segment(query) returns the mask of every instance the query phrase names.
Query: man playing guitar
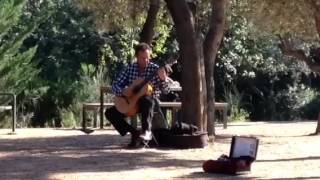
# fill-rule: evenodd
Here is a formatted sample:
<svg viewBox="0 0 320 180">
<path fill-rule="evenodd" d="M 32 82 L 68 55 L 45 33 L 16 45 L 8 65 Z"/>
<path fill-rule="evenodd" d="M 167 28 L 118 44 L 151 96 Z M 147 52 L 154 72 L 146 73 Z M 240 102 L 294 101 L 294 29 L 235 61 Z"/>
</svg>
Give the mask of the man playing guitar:
<svg viewBox="0 0 320 180">
<path fill-rule="evenodd" d="M 119 97 L 128 98 L 132 96 L 134 92 L 129 86 L 136 82 L 134 81 L 144 80 L 148 78 L 148 82 L 147 86 L 151 86 L 153 90 L 151 94 L 144 95 L 140 97 L 137 102 L 137 110 L 141 115 L 141 121 L 142 131 L 140 132 L 125 121 L 124 118 L 128 116 L 128 114 L 121 113 L 116 107 L 117 105 L 106 110 L 105 114 L 107 118 L 114 127 L 120 134 L 120 135 L 125 136 L 129 132 L 131 135 L 131 141 L 127 147 L 136 147 L 141 141 L 137 140 L 149 141 L 152 139 L 151 130 L 154 109 L 155 103 L 155 97 L 157 97 L 161 91 L 168 92 L 167 76 L 166 69 L 163 67 L 159 68 L 159 66 L 151 62 L 150 61 L 151 49 L 149 45 L 145 43 L 141 43 L 136 46 L 135 50 L 136 62 L 131 64 L 123 71 L 120 74 L 112 84 L 112 91 Z"/>
</svg>

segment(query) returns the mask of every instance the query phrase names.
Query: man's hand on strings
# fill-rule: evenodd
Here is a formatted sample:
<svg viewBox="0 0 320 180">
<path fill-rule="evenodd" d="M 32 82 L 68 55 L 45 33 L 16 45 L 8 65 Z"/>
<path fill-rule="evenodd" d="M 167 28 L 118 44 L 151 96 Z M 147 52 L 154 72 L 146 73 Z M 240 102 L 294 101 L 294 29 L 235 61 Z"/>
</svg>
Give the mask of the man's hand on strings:
<svg viewBox="0 0 320 180">
<path fill-rule="evenodd" d="M 159 68 L 157 73 L 161 81 L 165 81 L 167 77 L 167 73 L 166 72 L 165 67 L 160 67 L 162 68 Z"/>
</svg>

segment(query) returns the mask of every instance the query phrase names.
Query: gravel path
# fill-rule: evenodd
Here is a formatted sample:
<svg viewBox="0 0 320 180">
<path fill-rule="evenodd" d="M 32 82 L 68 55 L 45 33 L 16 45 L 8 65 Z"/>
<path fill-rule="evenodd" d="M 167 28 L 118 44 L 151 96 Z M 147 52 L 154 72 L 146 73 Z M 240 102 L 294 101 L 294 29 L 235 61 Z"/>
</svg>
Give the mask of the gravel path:
<svg viewBox="0 0 320 180">
<path fill-rule="evenodd" d="M 315 122 L 273 123 L 261 122 L 259 123 L 231 123 L 225 131 L 219 125 L 216 130 L 218 135 L 213 143 L 203 149 L 176 150 L 172 149 L 147 149 L 129 150 L 122 148 L 129 141 L 129 137 L 122 138 L 113 129 L 98 130 L 90 135 L 85 135 L 77 130 L 35 129 L 17 129 L 17 135 L 6 135 L 11 130 L 5 129 L 0 130 L 0 180 L 11 179 L 82 179 L 86 180 L 101 179 L 197 179 L 288 179 L 292 178 L 303 179 L 320 179 L 320 136 L 308 136 L 316 127 Z M 259 138 L 260 142 L 257 159 L 252 165 L 251 173 L 239 176 L 232 176 L 204 173 L 201 168 L 204 161 L 210 159 L 216 159 L 222 154 L 229 154 L 231 135 L 253 135 Z"/>
</svg>

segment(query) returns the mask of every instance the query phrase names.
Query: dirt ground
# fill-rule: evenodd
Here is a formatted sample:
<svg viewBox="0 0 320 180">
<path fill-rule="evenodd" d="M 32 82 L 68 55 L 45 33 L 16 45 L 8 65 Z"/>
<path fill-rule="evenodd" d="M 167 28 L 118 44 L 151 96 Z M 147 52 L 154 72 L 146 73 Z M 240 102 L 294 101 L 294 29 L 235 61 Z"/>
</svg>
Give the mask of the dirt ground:
<svg viewBox="0 0 320 180">
<path fill-rule="evenodd" d="M 153 148 L 147 149 L 129 150 L 123 148 L 129 140 L 129 136 L 122 138 L 113 129 L 98 130 L 88 136 L 78 130 L 34 129 L 18 129 L 16 135 L 8 135 L 9 129 L 0 130 L 0 180 L 11 179 L 90 179 L 178 179 L 292 179 L 320 179 L 320 136 L 308 136 L 316 127 L 315 122 L 273 123 L 261 122 L 259 123 L 231 123 L 226 130 L 220 126 L 216 127 L 218 136 L 213 143 L 203 149 L 189 149 L 185 150 L 165 149 L 157 149 Z M 203 173 L 202 164 L 207 159 L 216 159 L 222 154 L 229 154 L 231 135 L 254 135 L 260 139 L 257 159 L 252 165 L 251 173 L 238 176 L 233 176 Z"/>
</svg>

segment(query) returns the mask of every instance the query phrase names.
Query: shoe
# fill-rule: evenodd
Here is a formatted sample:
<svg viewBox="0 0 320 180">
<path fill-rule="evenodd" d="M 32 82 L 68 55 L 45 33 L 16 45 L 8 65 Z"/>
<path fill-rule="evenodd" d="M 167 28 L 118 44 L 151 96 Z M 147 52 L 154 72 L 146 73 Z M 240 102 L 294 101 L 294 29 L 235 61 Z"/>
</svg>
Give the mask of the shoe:
<svg viewBox="0 0 320 180">
<path fill-rule="evenodd" d="M 152 138 L 152 132 L 147 130 L 148 131 L 143 132 L 145 133 L 140 134 L 140 136 L 139 136 L 142 140 L 146 141 L 150 141 Z"/>
<path fill-rule="evenodd" d="M 89 129 L 85 128 L 87 129 L 81 129 L 79 130 L 87 134 L 88 135 L 94 132 L 94 130 L 93 129 Z"/>
<path fill-rule="evenodd" d="M 134 141 L 138 139 L 140 135 L 140 131 L 136 130 L 130 133 L 131 135 L 131 141 Z"/>
<path fill-rule="evenodd" d="M 126 147 L 129 149 L 133 149 L 137 147 L 138 145 L 138 141 L 137 140 L 135 141 L 131 141 Z"/>
<path fill-rule="evenodd" d="M 141 142 L 140 143 L 139 138 L 140 134 L 139 131 L 133 131 L 135 132 L 131 132 L 131 140 L 129 144 L 126 146 L 129 148 L 136 148 Z"/>
<path fill-rule="evenodd" d="M 140 138 L 139 138 L 135 140 L 130 142 L 127 146 L 127 149 L 138 149 L 146 147 L 145 146 L 145 145 L 144 141 Z"/>
</svg>

